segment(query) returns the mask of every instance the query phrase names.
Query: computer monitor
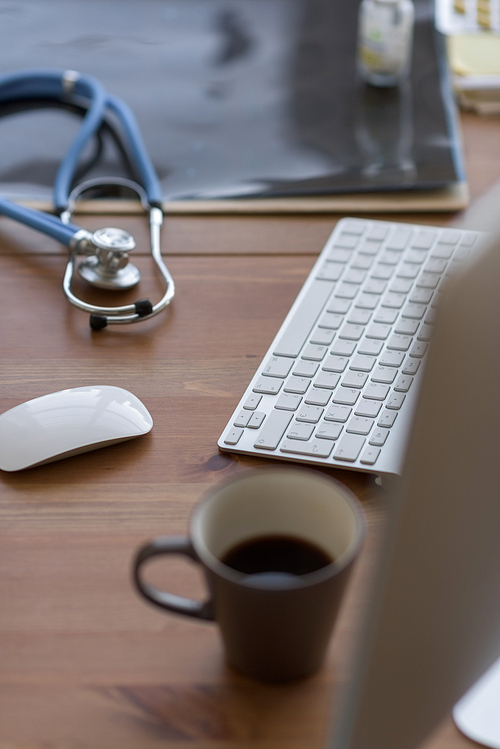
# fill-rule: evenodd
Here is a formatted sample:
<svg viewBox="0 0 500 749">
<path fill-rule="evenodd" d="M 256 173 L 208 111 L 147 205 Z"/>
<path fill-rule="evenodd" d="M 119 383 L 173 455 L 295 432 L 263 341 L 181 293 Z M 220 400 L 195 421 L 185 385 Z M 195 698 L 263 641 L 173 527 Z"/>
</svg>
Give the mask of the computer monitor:
<svg viewBox="0 0 500 749">
<path fill-rule="evenodd" d="M 419 397 L 401 485 L 390 494 L 387 537 L 364 621 L 350 683 L 338 701 L 327 746 L 332 749 L 415 749 L 500 654 L 500 238 L 499 234 L 460 277 L 451 279 L 443 294 Z"/>
</svg>

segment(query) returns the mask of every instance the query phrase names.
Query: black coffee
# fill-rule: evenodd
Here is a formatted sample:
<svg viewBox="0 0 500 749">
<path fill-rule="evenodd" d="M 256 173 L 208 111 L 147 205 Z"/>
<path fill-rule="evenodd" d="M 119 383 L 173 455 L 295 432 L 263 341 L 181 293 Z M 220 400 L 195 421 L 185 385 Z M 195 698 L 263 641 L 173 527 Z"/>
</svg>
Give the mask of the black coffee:
<svg viewBox="0 0 500 749">
<path fill-rule="evenodd" d="M 226 565 L 244 574 L 252 575 L 273 572 L 280 572 L 295 575 L 304 575 L 318 570 L 334 561 L 332 557 L 314 544 L 300 538 L 289 536 L 274 535 L 260 537 L 244 541 L 231 549 L 224 556 L 221 561 Z"/>
</svg>

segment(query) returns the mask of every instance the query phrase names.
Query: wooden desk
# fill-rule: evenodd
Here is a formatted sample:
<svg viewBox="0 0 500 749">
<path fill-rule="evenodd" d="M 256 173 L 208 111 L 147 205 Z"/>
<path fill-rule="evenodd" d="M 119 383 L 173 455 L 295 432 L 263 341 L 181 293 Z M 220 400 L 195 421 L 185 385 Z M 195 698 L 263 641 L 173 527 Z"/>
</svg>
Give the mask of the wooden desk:
<svg viewBox="0 0 500 749">
<path fill-rule="evenodd" d="M 141 749 L 194 746 L 206 749 L 312 749 L 322 747 L 331 701 L 347 673 L 349 650 L 354 637 L 385 501 L 371 478 L 346 471 L 332 472 L 362 499 L 369 523 L 369 535 L 334 635 L 326 667 L 311 679 L 285 686 L 262 686 L 226 669 L 216 628 L 158 612 L 137 597 L 130 583 L 129 568 L 135 547 L 155 534 L 184 534 L 192 507 L 210 485 L 260 461 L 219 454 L 215 442 L 338 217 L 333 216 L 171 217 L 165 224 L 163 245 L 178 293 L 168 313 L 141 325 L 117 327 L 93 335 L 86 316 L 70 307 L 60 293 L 65 254 L 54 242 L 0 219 L 1 313 L 0 412 L 26 400 L 62 388 L 99 383 L 119 385 L 134 392 L 150 410 L 156 423 L 150 436 L 22 473 L 0 475 L 0 749 Z M 499 176 L 498 119 L 481 120 L 471 115 L 462 118 L 472 193 L 477 196 Z M 197 574 L 184 561 L 169 564 L 169 585 L 177 591 L 199 596 L 202 586 Z M 462 749 L 470 745 L 447 719 L 431 744 Z M 158 295 L 146 253 L 137 258 L 146 275 L 140 295 Z M 452 218 L 448 215 L 402 216 L 402 220 L 442 224 Z M 118 222 L 146 238 L 146 223 L 137 216 Z M 80 223 L 88 227 L 102 225 L 102 219 L 86 218 Z"/>
</svg>

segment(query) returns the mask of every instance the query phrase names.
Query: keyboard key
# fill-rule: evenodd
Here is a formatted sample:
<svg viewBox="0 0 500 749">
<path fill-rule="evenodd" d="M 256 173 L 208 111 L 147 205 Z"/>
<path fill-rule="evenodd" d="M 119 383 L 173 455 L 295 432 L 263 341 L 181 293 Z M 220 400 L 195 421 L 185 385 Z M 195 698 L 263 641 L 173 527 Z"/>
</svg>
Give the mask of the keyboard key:
<svg viewBox="0 0 500 749">
<path fill-rule="evenodd" d="M 397 369 L 389 367 L 378 366 L 372 373 L 371 378 L 372 381 L 375 382 L 387 384 L 392 384 L 395 378 L 397 373 Z"/>
<path fill-rule="evenodd" d="M 367 399 L 371 399 L 379 401 L 383 401 L 387 396 L 390 389 L 388 385 L 381 384 L 370 382 L 367 386 L 362 396 Z"/>
<path fill-rule="evenodd" d="M 448 260 L 452 256 L 454 248 L 451 246 L 438 242 L 432 251 L 431 257 L 443 259 Z"/>
<path fill-rule="evenodd" d="M 252 429 L 259 429 L 262 425 L 267 415 L 263 412 L 253 412 L 247 426 Z"/>
<path fill-rule="evenodd" d="M 333 402 L 337 404 L 351 405 L 355 404 L 359 396 L 359 391 L 353 388 L 349 388 L 340 386 L 334 393 Z"/>
<path fill-rule="evenodd" d="M 338 247 L 353 249 L 357 245 L 358 241 L 357 236 L 352 236 L 346 233 L 341 233 L 339 237 L 335 241 L 335 246 Z"/>
<path fill-rule="evenodd" d="M 368 270 L 373 263 L 373 257 L 368 255 L 358 254 L 353 262 L 350 267 L 362 270 Z"/>
<path fill-rule="evenodd" d="M 375 294 L 367 294 L 369 293 L 361 293 L 356 302 L 356 307 L 369 310 L 374 310 L 377 306 L 379 302 L 379 296 Z"/>
<path fill-rule="evenodd" d="M 409 239 L 411 235 L 411 231 L 402 229 L 396 229 L 388 241 L 386 245 L 388 249 L 398 250 L 400 251 L 404 250 L 407 245 Z"/>
<path fill-rule="evenodd" d="M 277 410 L 273 409 L 267 418 L 262 429 L 258 432 L 256 440 L 254 444 L 255 448 L 270 450 L 275 450 L 284 434 L 292 419 L 292 415 L 290 412 Z"/>
<path fill-rule="evenodd" d="M 372 369 L 376 361 L 376 357 L 357 354 L 351 359 L 350 365 L 350 369 L 357 371 L 366 372 L 370 372 Z"/>
<path fill-rule="evenodd" d="M 343 232 L 347 234 L 362 235 L 366 227 L 366 222 L 359 220 L 352 219 L 350 220 L 343 220 L 342 226 Z"/>
<path fill-rule="evenodd" d="M 368 446 L 364 451 L 362 456 L 360 462 L 367 465 L 374 465 L 381 452 L 380 448 Z"/>
<path fill-rule="evenodd" d="M 445 260 L 434 258 L 430 258 L 426 264 L 424 269 L 426 272 L 442 274 L 445 269 L 447 264 Z M 456 252 L 455 255 L 456 258 Z"/>
<path fill-rule="evenodd" d="M 364 417 L 354 416 L 347 425 L 346 430 L 347 432 L 351 433 L 364 435 L 368 435 L 374 423 L 375 420 Z"/>
<path fill-rule="evenodd" d="M 244 429 L 234 427 L 229 431 L 224 440 L 225 444 L 230 445 L 236 445 L 241 437 L 243 433 Z"/>
<path fill-rule="evenodd" d="M 265 394 L 269 394 L 274 395 L 278 393 L 282 385 L 282 381 L 272 378 L 267 377 L 259 379 L 255 385 L 254 384 L 253 391 L 256 393 Z"/>
<path fill-rule="evenodd" d="M 414 358 L 409 357 L 405 362 L 402 370 L 403 374 L 408 375 L 415 375 L 417 372 L 420 365 L 420 359 Z"/>
<path fill-rule="evenodd" d="M 399 376 L 395 384 L 394 389 L 397 392 L 407 392 L 410 388 L 414 378 L 411 376 L 403 374 Z"/>
<path fill-rule="evenodd" d="M 386 350 L 382 355 L 379 360 L 380 366 L 391 367 L 399 367 L 402 363 L 405 357 L 405 353 L 391 350 Z"/>
<path fill-rule="evenodd" d="M 436 237 L 436 231 L 419 230 L 417 233 L 411 244 L 411 246 L 415 248 L 428 249 L 431 247 Z"/>
<path fill-rule="evenodd" d="M 349 370 L 344 377 L 341 383 L 343 387 L 352 388 L 363 388 L 368 378 L 368 374 L 361 371 Z"/>
<path fill-rule="evenodd" d="M 300 377 L 313 377 L 316 373 L 319 367 L 319 363 L 312 361 L 307 361 L 300 359 L 296 364 L 293 370 L 292 375 Z"/>
<path fill-rule="evenodd" d="M 383 409 L 385 410 L 378 416 L 377 422 L 377 426 L 388 428 L 390 428 L 393 426 L 397 416 L 397 411 L 392 411 Z"/>
<path fill-rule="evenodd" d="M 352 255 L 351 251 L 348 249 L 338 249 L 338 246 L 335 246 L 330 252 L 327 257 L 328 261 L 335 262 L 342 264 L 345 264 L 351 259 Z"/>
<path fill-rule="evenodd" d="M 409 302 L 420 304 L 428 304 L 433 296 L 433 291 L 428 289 L 420 288 L 416 287 L 411 293 L 409 297 Z"/>
<path fill-rule="evenodd" d="M 296 417 L 297 421 L 305 422 L 310 423 L 317 423 L 320 419 L 323 413 L 324 409 L 320 407 L 312 405 L 303 405 L 297 413 Z"/>
<path fill-rule="evenodd" d="M 314 388 L 324 388 L 332 390 L 337 386 L 340 379 L 340 375 L 333 372 L 329 372 L 321 371 L 315 379 L 314 382 Z"/>
<path fill-rule="evenodd" d="M 343 425 L 339 423 L 331 422 L 323 422 L 316 430 L 315 437 L 322 439 L 326 439 L 335 440 L 339 437 L 343 429 Z"/>
<path fill-rule="evenodd" d="M 283 378 L 287 377 L 294 363 L 292 359 L 281 357 L 273 357 L 269 359 L 261 372 L 265 376 Z"/>
<path fill-rule="evenodd" d="M 334 248 L 327 257 L 326 262 L 323 266 L 322 270 L 328 266 L 332 267 L 333 280 L 337 282 L 345 269 L 345 265 L 351 258 L 351 250 L 339 250 L 338 248 Z"/>
<path fill-rule="evenodd" d="M 362 398 L 358 402 L 355 409 L 355 415 L 371 418 L 375 418 L 378 414 L 382 406 L 381 402 L 373 400 L 369 400 Z"/>
<path fill-rule="evenodd" d="M 325 312 L 320 319 L 318 326 L 322 328 L 327 328 L 333 330 L 337 330 L 344 321 L 343 315 L 338 314 L 331 312 Z"/>
<path fill-rule="evenodd" d="M 423 323 L 418 331 L 417 340 L 420 341 L 429 342 L 431 338 L 433 330 L 433 326 Z"/>
<path fill-rule="evenodd" d="M 367 234 L 367 239 L 377 241 L 383 241 L 389 233 L 390 225 L 382 223 L 374 223 L 374 224 Z"/>
<path fill-rule="evenodd" d="M 337 421 L 342 423 L 346 422 L 352 412 L 352 408 L 344 405 L 332 405 L 328 410 L 325 416 L 325 420 Z"/>
<path fill-rule="evenodd" d="M 364 293 L 371 294 L 379 295 L 383 294 L 387 287 L 387 281 L 382 280 L 375 278 L 370 278 L 368 282 L 364 285 L 363 290 Z"/>
<path fill-rule="evenodd" d="M 379 257 L 379 262 L 385 265 L 397 265 L 400 259 L 400 256 L 398 252 L 387 250 Z"/>
<path fill-rule="evenodd" d="M 338 355 L 330 354 L 325 360 L 322 366 L 322 370 L 329 372 L 338 373 L 342 373 L 346 367 L 349 360 L 347 357 Z"/>
<path fill-rule="evenodd" d="M 337 297 L 351 300 L 355 297 L 358 292 L 358 286 L 354 284 L 342 283 L 337 286 L 336 295 Z"/>
<path fill-rule="evenodd" d="M 376 428 L 371 434 L 369 441 L 370 445 L 380 446 L 380 447 L 384 445 L 387 438 L 390 432 L 388 429 Z"/>
<path fill-rule="evenodd" d="M 319 362 L 323 359 L 328 350 L 327 346 L 321 345 L 309 344 L 304 347 L 301 358 L 305 360 L 315 361 Z"/>
<path fill-rule="evenodd" d="M 344 276 L 343 280 L 345 283 L 358 284 L 362 284 L 366 277 L 366 272 L 359 269 L 350 269 Z"/>
<path fill-rule="evenodd" d="M 471 247 L 473 246 L 476 240 L 478 235 L 474 234 L 467 234 L 462 237 L 462 238 L 460 242 L 460 246 L 464 246 Z"/>
<path fill-rule="evenodd" d="M 355 462 L 357 459 L 365 442 L 365 438 L 361 435 L 349 434 L 346 433 L 341 439 L 335 452 L 333 457 L 338 460 L 350 462 Z"/>
<path fill-rule="evenodd" d="M 413 249 L 405 254 L 405 261 L 414 264 L 421 264 L 427 259 L 428 255 L 427 251 Z"/>
<path fill-rule="evenodd" d="M 418 320 L 413 320 L 409 318 L 401 318 L 398 322 L 394 328 L 394 331 L 399 334 L 413 336 L 416 332 L 420 324 Z"/>
<path fill-rule="evenodd" d="M 303 395 L 307 390 L 310 384 L 309 378 L 292 376 L 286 383 L 284 389 L 285 392 L 294 393 Z"/>
<path fill-rule="evenodd" d="M 329 329 L 318 327 L 311 336 L 310 342 L 313 344 L 320 345 L 329 346 L 332 342 L 335 335 L 335 331 Z"/>
<path fill-rule="evenodd" d="M 329 262 L 325 262 L 316 272 L 316 279 L 324 281 L 338 281 L 342 274 L 344 270 L 344 266 L 338 263 Z"/>
<path fill-rule="evenodd" d="M 400 409 L 406 397 L 405 393 L 399 392 L 392 392 L 385 405 L 387 409 L 396 410 Z"/>
<path fill-rule="evenodd" d="M 286 393 L 282 393 L 279 397 L 275 405 L 275 408 L 283 410 L 294 411 L 298 408 L 302 400 L 302 396 L 296 394 Z"/>
<path fill-rule="evenodd" d="M 426 311 L 426 306 L 423 304 L 408 303 L 403 309 L 401 313 L 403 317 L 407 317 L 413 319 L 420 320 L 424 315 Z"/>
<path fill-rule="evenodd" d="M 332 346 L 330 350 L 330 354 L 337 356 L 347 357 L 351 356 L 355 349 L 357 343 L 346 340 L 342 340 L 338 339 Z"/>
<path fill-rule="evenodd" d="M 442 243 L 455 245 L 459 241 L 460 235 L 459 231 L 448 230 L 444 230 L 441 235 L 439 241 Z"/>
<path fill-rule="evenodd" d="M 422 358 L 426 352 L 428 345 L 427 343 L 419 341 L 415 341 L 413 345 L 410 352 L 410 356 L 418 358 Z"/>
<path fill-rule="evenodd" d="M 341 329 L 338 334 L 339 338 L 353 341 L 357 341 L 361 338 L 363 334 L 365 329 L 363 325 L 358 325 L 346 323 Z"/>
<path fill-rule="evenodd" d="M 384 281 L 388 281 L 392 276 L 394 272 L 394 266 L 388 264 L 384 264 L 378 263 L 374 268 L 372 272 L 372 279 L 379 279 Z"/>
<path fill-rule="evenodd" d="M 347 318 L 347 322 L 356 325 L 366 325 L 369 321 L 371 317 L 371 311 L 358 308 L 354 307 L 348 315 Z"/>
<path fill-rule="evenodd" d="M 383 324 L 377 323 L 373 323 L 367 327 L 366 337 L 372 339 L 376 339 L 381 341 L 385 340 L 391 331 L 391 326 Z"/>
<path fill-rule="evenodd" d="M 419 273 L 420 269 L 418 265 L 408 263 L 404 262 L 406 263 L 402 263 L 397 272 L 397 277 L 405 279 L 415 279 Z"/>
<path fill-rule="evenodd" d="M 326 311 L 331 313 L 343 315 L 349 310 L 351 304 L 350 300 L 340 299 L 335 296 L 330 300 L 327 306 Z"/>
<path fill-rule="evenodd" d="M 423 271 L 420 276 L 417 282 L 417 287 L 420 287 L 428 289 L 435 289 L 439 283 L 441 279 L 440 275 L 436 273 L 430 273 Z"/>
<path fill-rule="evenodd" d="M 391 282 L 389 290 L 390 292 L 401 293 L 407 295 L 411 288 L 413 284 L 412 280 L 398 277 L 397 277 Z"/>
<path fill-rule="evenodd" d="M 371 339 L 365 338 L 358 346 L 358 353 L 364 355 L 372 356 L 376 356 L 381 352 L 383 345 L 383 340 Z"/>
<path fill-rule="evenodd" d="M 306 404 L 321 406 L 326 406 L 330 398 L 331 394 L 331 390 L 321 389 L 314 386 L 309 392 L 305 399 Z"/>
<path fill-rule="evenodd" d="M 380 307 L 375 314 L 373 320 L 375 323 L 379 323 L 391 325 L 394 323 L 397 318 L 399 313 L 397 309 L 386 308 L 384 307 Z"/>
<path fill-rule="evenodd" d="M 395 309 L 400 309 L 406 301 L 406 295 L 402 293 L 388 292 L 385 296 L 382 301 L 382 307 L 387 307 Z"/>
<path fill-rule="evenodd" d="M 395 334 L 393 334 L 390 338 L 386 347 L 390 350 L 402 351 L 407 351 L 411 344 L 413 340 L 411 336 Z"/>
<path fill-rule="evenodd" d="M 314 425 L 309 424 L 305 423 L 301 423 L 294 421 L 288 430 L 286 436 L 290 439 L 296 439 L 306 441 L 310 439 L 314 431 Z"/>
<path fill-rule="evenodd" d="M 262 399 L 262 395 L 254 394 L 256 393 L 251 393 L 247 398 L 243 406 L 244 409 L 253 410 L 257 408 L 259 404 Z"/>
<path fill-rule="evenodd" d="M 332 451 L 334 443 L 329 440 L 313 440 L 306 442 L 284 440 L 280 447 L 280 451 L 286 453 L 293 453 L 306 456 L 327 458 Z"/>
<path fill-rule="evenodd" d="M 378 254 L 381 245 L 380 242 L 372 240 L 364 240 L 359 247 L 359 252 L 365 254 L 370 255 L 374 255 Z"/>
<path fill-rule="evenodd" d="M 242 410 L 238 414 L 233 422 L 234 426 L 242 428 L 246 427 L 252 415 L 252 413 L 248 411 Z"/>
</svg>

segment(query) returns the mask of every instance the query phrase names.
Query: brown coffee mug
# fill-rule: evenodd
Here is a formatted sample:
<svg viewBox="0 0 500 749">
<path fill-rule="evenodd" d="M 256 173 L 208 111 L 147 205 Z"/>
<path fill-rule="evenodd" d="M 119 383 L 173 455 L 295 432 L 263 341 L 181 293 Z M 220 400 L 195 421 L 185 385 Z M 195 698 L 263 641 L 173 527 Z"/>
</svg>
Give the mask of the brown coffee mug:
<svg viewBox="0 0 500 749">
<path fill-rule="evenodd" d="M 248 676 L 262 681 L 277 682 L 303 677 L 317 670 L 323 662 L 334 623 L 354 560 L 360 548 L 365 530 L 364 518 L 360 503 L 343 484 L 314 470 L 283 467 L 245 473 L 212 489 L 195 509 L 191 519 L 189 537 L 162 537 L 153 540 L 138 551 L 133 566 L 134 581 L 141 594 L 151 602 L 168 611 L 204 620 L 215 621 L 219 625 L 228 661 L 235 668 Z M 183 554 L 200 564 L 205 574 L 209 594 L 207 601 L 199 601 L 172 594 L 148 584 L 143 577 L 143 566 L 148 559 L 167 554 Z"/>
</svg>

